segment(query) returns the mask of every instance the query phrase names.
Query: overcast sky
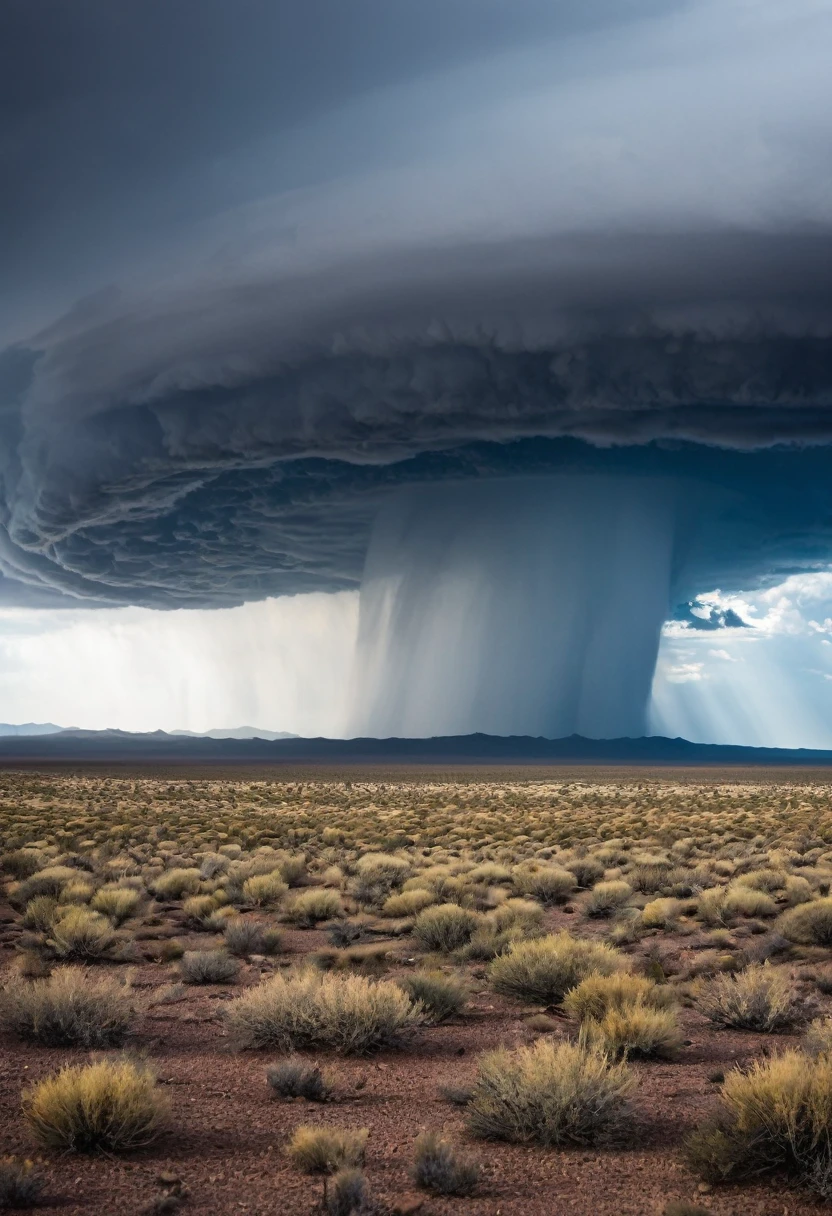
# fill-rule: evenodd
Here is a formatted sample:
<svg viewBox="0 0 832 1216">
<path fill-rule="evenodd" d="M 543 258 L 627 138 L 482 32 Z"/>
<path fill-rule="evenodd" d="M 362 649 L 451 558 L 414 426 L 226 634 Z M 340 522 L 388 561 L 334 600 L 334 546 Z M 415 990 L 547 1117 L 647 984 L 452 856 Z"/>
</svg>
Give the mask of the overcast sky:
<svg viewBox="0 0 832 1216">
<path fill-rule="evenodd" d="M 427 672 L 418 721 L 446 721 L 456 729 L 636 729 L 643 716 L 664 616 L 650 721 L 666 732 L 750 742 L 816 741 L 828 714 L 822 580 L 832 561 L 832 100 L 830 0 L 156 0 L 7 0 L 0 8 L 0 693 L 0 717 L 105 725 L 211 727 L 228 723 L 331 733 L 361 721 L 408 722 L 407 692 Z M 521 485 L 544 477 L 581 485 L 547 513 Z M 368 621 L 370 553 L 380 628 L 364 629 L 355 663 L 359 587 Z M 404 501 L 420 503 L 393 544 L 380 543 Z M 721 588 L 709 630 L 686 604 Z M 502 547 L 483 544 L 485 520 L 504 524 Z M 788 610 L 768 599 L 779 584 Z"/>
</svg>

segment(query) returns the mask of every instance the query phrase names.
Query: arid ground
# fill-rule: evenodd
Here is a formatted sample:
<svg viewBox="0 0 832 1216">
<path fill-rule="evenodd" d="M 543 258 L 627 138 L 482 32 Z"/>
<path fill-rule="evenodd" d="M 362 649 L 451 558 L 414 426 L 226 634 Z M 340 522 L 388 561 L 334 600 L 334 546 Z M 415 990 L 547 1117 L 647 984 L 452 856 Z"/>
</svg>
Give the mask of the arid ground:
<svg viewBox="0 0 832 1216">
<path fill-rule="evenodd" d="M 286 1149 L 299 1124 L 369 1130 L 363 1167 L 367 1211 L 504 1216 L 695 1213 L 777 1216 L 826 1210 L 817 1144 L 793 1158 L 781 1147 L 764 1166 L 719 1170 L 688 1150 L 687 1138 L 725 1106 L 721 1085 L 734 1071 L 796 1049 L 822 1064 L 831 1005 L 832 774 L 782 771 L 530 770 L 447 772 L 103 770 L 54 769 L 0 772 L 2 1024 L 0 1031 L 0 1157 L 31 1158 L 43 1183 L 38 1210 L 65 1216 L 146 1212 L 300 1214 L 321 1211 L 322 1180 L 304 1173 Z M 479 1066 L 485 1052 L 563 1040 L 631 1071 L 630 1092 L 607 1129 L 555 1143 L 483 1137 L 476 1123 Z M 104 1055 L 154 1070 L 161 1122 L 150 1145 L 133 1151 L 68 1151 L 40 1141 L 21 1096 L 66 1064 L 88 1064 Z M 238 1001 L 256 987 L 302 973 L 338 986 L 357 975 L 374 988 L 394 982 L 413 998 L 406 1026 L 357 1047 L 284 1029 L 269 1046 L 247 1044 Z M 644 977 L 650 1008 L 663 1010 L 661 1032 L 636 1043 L 558 1000 L 525 994 L 504 968 L 528 942 L 547 942 L 560 932 L 609 947 L 610 968 Z M 131 1010 L 120 1042 L 102 1048 L 50 1043 L 39 1022 L 17 1016 L 35 986 L 52 984 L 66 967 L 83 968 L 82 983 L 115 980 Z M 424 1131 L 440 1132 L 455 1152 L 481 1166 L 469 1194 L 449 1195 L 418 1185 L 413 1173 L 416 1138 Z M 322 1070 L 327 1101 L 281 1096 L 266 1074 L 285 1059 Z M 438 992 L 450 991 L 452 1008 L 434 1009 L 414 995 L 425 972 Z"/>
</svg>

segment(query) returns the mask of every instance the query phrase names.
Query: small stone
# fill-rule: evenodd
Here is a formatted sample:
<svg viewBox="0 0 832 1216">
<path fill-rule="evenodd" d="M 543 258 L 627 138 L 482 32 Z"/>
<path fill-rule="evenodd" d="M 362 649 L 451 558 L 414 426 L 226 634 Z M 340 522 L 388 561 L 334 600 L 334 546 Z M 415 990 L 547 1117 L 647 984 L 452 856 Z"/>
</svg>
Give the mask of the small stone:
<svg viewBox="0 0 832 1216">
<path fill-rule="evenodd" d="M 697 1189 L 698 1193 L 702 1194 L 706 1194 L 710 1193 L 713 1189 L 711 1184 L 704 1182 L 698 1183 Z"/>
<path fill-rule="evenodd" d="M 390 1209 L 392 1216 L 411 1216 L 421 1210 L 424 1204 L 424 1197 L 417 1195 L 404 1195 L 393 1199 L 391 1205 Z"/>
</svg>

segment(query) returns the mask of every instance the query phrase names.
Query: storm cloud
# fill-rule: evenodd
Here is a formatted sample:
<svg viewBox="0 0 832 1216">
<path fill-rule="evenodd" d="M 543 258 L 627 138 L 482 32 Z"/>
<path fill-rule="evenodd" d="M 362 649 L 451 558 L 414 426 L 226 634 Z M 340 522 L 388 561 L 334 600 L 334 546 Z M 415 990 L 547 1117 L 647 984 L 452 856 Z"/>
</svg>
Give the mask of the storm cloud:
<svg viewBox="0 0 832 1216">
<path fill-rule="evenodd" d="M 736 590 L 828 565 L 832 549 L 828 446 L 832 438 L 832 85 L 827 67 L 832 11 L 823 0 L 589 4 L 449 0 L 391 5 L 378 0 L 228 3 L 224 1 L 29 6 L 19 0 L 3 8 L 3 113 L 5 288 L 0 306 L 0 566 L 6 603 L 221 607 L 274 595 L 364 587 L 364 679 L 356 698 L 356 728 L 422 730 L 436 707 L 391 709 L 390 672 L 407 685 L 427 652 L 438 670 L 457 633 L 418 640 L 402 622 L 437 618 L 453 575 L 479 554 L 469 586 L 497 587 L 510 571 L 530 589 L 553 551 L 561 560 L 532 612 L 538 655 L 564 579 L 598 604 L 627 601 L 626 584 L 651 587 L 588 634 L 579 673 L 566 679 L 557 655 L 544 671 L 523 729 L 602 729 L 590 693 L 616 630 L 631 637 L 639 678 L 606 664 L 609 679 L 633 685 L 633 704 L 602 723 L 604 731 L 639 728 L 662 621 L 713 585 Z M 486 705 L 477 725 L 503 729 L 509 719 L 490 711 L 515 672 L 535 667 L 530 641 L 509 645 L 487 691 L 472 677 L 462 701 Z M 432 592 L 391 607 L 388 587 L 414 581 L 416 553 L 426 569 L 445 572 Z M 614 554 L 603 518 L 650 516 Z M 513 519 L 500 545 L 478 541 L 485 520 Z M 491 637 L 510 635 L 511 605 L 493 603 Z M 474 628 L 465 632 L 472 670 L 492 644 Z M 577 575 L 578 552 L 589 548 L 608 578 Z M 510 565 L 522 535 L 528 539 L 525 575 Z M 447 727 L 471 722 L 463 705 Z"/>
</svg>

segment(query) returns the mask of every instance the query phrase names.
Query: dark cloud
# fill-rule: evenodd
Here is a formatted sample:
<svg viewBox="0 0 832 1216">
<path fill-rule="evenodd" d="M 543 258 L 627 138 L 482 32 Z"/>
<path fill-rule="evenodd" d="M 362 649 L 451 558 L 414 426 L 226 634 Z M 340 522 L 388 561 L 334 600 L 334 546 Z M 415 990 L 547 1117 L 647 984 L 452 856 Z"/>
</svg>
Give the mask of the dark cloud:
<svg viewBox="0 0 832 1216">
<path fill-rule="evenodd" d="M 786 14 L 762 4 L 565 4 L 460 0 L 425 3 L 127 3 L 3 7 L 3 147 L 11 189 L 5 196 L 8 282 L 0 319 L 9 337 L 0 368 L 0 594 L 39 604 L 57 595 L 99 603 L 222 605 L 273 594 L 357 586 L 378 510 L 403 487 L 560 473 L 672 477 L 682 489 L 673 588 L 680 598 L 824 563 L 832 550 L 826 447 L 832 438 L 832 237 L 828 67 L 823 51 L 830 15 L 804 0 Z"/>
</svg>

